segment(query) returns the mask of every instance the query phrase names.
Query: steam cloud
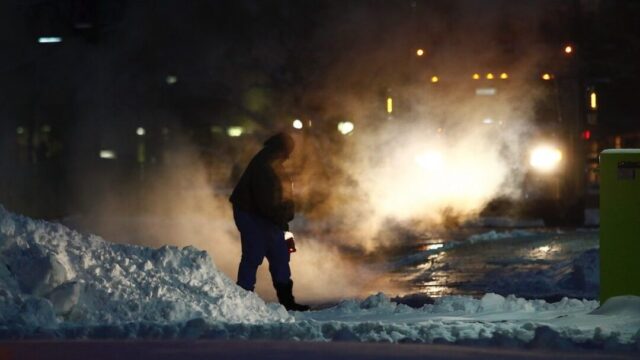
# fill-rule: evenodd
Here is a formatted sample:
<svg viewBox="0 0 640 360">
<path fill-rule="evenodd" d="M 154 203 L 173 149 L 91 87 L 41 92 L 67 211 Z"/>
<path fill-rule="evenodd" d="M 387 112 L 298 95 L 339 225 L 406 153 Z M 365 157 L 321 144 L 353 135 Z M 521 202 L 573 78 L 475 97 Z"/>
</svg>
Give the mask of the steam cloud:
<svg viewBox="0 0 640 360">
<path fill-rule="evenodd" d="M 464 86 L 447 86 L 447 75 L 470 76 L 472 68 L 499 63 L 497 55 L 485 50 L 494 46 L 498 20 L 493 16 L 486 16 L 481 24 L 476 19 L 477 7 L 462 1 L 466 6 L 431 7 L 433 21 L 420 30 L 432 33 L 431 43 L 439 43 L 440 61 L 436 58 L 429 65 L 398 69 L 387 65 L 410 52 L 415 43 L 405 36 L 412 24 L 402 27 L 382 26 L 371 20 L 370 8 L 353 6 L 346 10 L 340 8 L 332 22 L 325 24 L 313 41 L 320 48 L 341 54 L 315 80 L 315 88 L 307 90 L 301 105 L 321 109 L 323 119 L 313 119 L 314 127 L 296 135 L 297 149 L 289 164 L 295 179 L 299 214 L 291 229 L 296 233 L 299 251 L 292 255 L 292 269 L 296 295 L 303 301 L 320 301 L 360 295 L 372 290 L 397 291 L 399 286 L 380 280 L 381 273 L 369 261 L 380 247 L 399 240 L 392 236 L 380 236 L 389 221 L 409 222 L 419 228 L 438 226 L 452 217 L 461 218 L 474 216 L 490 199 L 503 194 L 517 194 L 519 182 L 523 174 L 522 161 L 525 150 L 522 139 L 532 132 L 533 106 L 542 91 L 528 80 L 528 75 L 538 62 L 533 46 L 503 68 L 511 75 L 508 91 L 492 102 L 490 114 Z M 143 194 L 134 194 L 151 216 L 133 221 L 113 216 L 127 206 L 126 197 L 96 200 L 93 217 L 82 220 L 85 226 L 112 240 L 158 246 L 170 244 L 182 246 L 193 245 L 208 251 L 218 266 L 234 279 L 240 257 L 240 243 L 227 198 L 231 190 L 227 183 L 229 172 L 216 173 L 212 185 L 209 165 L 205 165 L 187 141 L 167 151 L 164 166 L 146 177 L 152 183 Z M 406 85 L 393 88 L 391 93 L 400 105 L 392 120 L 381 119 L 386 95 L 380 90 L 407 77 Z M 266 266 L 262 266 L 258 278 L 258 293 L 269 299 L 275 298 Z M 352 136 L 335 135 L 334 118 L 351 118 L 357 125 Z M 535 20 L 529 5 L 513 5 L 512 9 Z M 258 150 L 259 139 L 245 137 L 243 147 Z M 442 83 L 431 88 L 427 80 L 434 72 L 442 76 Z M 472 67 L 461 54 L 461 47 L 467 53 L 478 54 Z M 536 34 L 530 29 L 516 27 L 509 30 L 517 34 Z M 251 153 L 246 150 L 241 163 L 245 166 Z M 461 24 L 453 25 L 445 19 L 457 19 Z M 491 118 L 491 125 L 482 121 Z"/>
</svg>

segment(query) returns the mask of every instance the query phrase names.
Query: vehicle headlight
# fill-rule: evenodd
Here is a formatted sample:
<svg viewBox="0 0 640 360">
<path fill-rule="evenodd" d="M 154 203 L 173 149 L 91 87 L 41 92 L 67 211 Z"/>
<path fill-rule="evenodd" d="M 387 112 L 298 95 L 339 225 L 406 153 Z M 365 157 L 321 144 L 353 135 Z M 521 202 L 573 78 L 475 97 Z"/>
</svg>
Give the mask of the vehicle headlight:
<svg viewBox="0 0 640 360">
<path fill-rule="evenodd" d="M 444 162 L 443 156 L 441 152 L 435 151 L 429 151 L 415 157 L 415 162 L 422 168 L 426 170 L 431 171 L 441 170 L 443 166 Z"/>
<path fill-rule="evenodd" d="M 542 172 L 550 172 L 556 170 L 558 166 L 562 159 L 562 152 L 556 147 L 547 145 L 543 145 L 536 148 L 531 152 L 529 161 L 531 166 L 535 169 Z"/>
</svg>

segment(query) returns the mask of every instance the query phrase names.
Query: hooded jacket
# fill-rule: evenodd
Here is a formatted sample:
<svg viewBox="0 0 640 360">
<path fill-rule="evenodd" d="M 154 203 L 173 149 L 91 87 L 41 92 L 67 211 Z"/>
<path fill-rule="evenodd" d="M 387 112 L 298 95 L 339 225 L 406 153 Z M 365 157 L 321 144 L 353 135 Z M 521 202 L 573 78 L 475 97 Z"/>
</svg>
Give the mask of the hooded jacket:
<svg viewBox="0 0 640 360">
<path fill-rule="evenodd" d="M 235 208 L 261 217 L 269 221 L 284 231 L 288 231 L 288 222 L 294 218 L 294 204 L 292 200 L 292 183 L 282 164 L 289 156 L 293 149 L 293 140 L 287 133 L 280 133 L 273 136 L 266 141 L 263 148 L 253 158 L 243 173 L 229 200 Z"/>
</svg>

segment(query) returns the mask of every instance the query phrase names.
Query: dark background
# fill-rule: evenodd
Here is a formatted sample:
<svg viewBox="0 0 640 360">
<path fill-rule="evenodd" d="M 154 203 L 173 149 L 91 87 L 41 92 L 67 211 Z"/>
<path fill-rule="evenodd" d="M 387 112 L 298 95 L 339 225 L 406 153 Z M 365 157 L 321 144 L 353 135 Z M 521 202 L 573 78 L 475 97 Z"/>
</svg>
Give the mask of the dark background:
<svg viewBox="0 0 640 360">
<path fill-rule="evenodd" d="M 637 101 L 640 60 L 640 2 L 631 1 L 566 0 L 560 1 L 273 1 L 241 0 L 231 1 L 31 0 L 0 3 L 0 79 L 0 203 L 11 210 L 38 217 L 57 218 L 85 209 L 93 191 L 118 191 L 113 184 L 144 182 L 143 172 L 162 162 L 164 155 L 178 139 L 195 147 L 207 161 L 230 168 L 243 150 L 237 139 L 226 137 L 225 128 L 242 125 L 251 137 L 260 139 L 277 129 L 288 128 L 295 117 L 312 117 L 318 124 L 342 116 L 357 116 L 342 99 L 361 96 L 380 96 L 380 116 L 384 114 L 384 94 L 390 87 L 411 82 L 417 72 L 453 56 L 464 57 L 472 53 L 482 61 L 507 63 L 526 54 L 543 53 L 538 65 L 553 69 L 560 66 L 552 55 L 569 42 L 577 49 L 565 74 L 576 77 L 582 91 L 595 87 L 599 93 L 598 124 L 584 125 L 592 131 L 600 149 L 611 145 L 613 135 L 623 138 L 622 146 L 637 146 L 640 130 Z M 114 161 L 98 158 L 100 149 L 115 149 L 119 157 Z M 425 48 L 430 62 L 416 63 L 415 48 Z M 61 36 L 62 43 L 42 44 L 37 42 L 40 36 Z M 535 26 L 521 26 L 528 16 L 535 17 Z M 145 127 L 145 137 L 136 136 L 137 127 Z M 105 176 L 126 180 L 104 183 Z M 141 159 L 139 147 L 142 140 L 145 148 Z"/>
</svg>

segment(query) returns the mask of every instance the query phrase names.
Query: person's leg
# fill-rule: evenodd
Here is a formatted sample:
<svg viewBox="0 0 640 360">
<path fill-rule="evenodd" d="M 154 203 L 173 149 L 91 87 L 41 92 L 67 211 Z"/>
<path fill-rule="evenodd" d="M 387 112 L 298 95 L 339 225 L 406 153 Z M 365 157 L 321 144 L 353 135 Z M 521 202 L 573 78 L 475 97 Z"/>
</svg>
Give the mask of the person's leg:
<svg viewBox="0 0 640 360">
<path fill-rule="evenodd" d="M 241 236 L 242 254 L 238 272 L 237 284 L 246 290 L 253 291 L 255 287 L 257 268 L 261 265 L 266 252 L 266 246 L 267 244 L 265 235 L 260 223 L 253 215 L 239 210 L 234 210 L 234 219 Z"/>
<path fill-rule="evenodd" d="M 291 279 L 291 273 L 289 264 L 290 260 L 290 254 L 284 238 L 284 232 L 275 226 L 269 226 L 266 251 L 266 256 L 269 262 L 269 270 L 274 283 L 288 283 Z"/>
<path fill-rule="evenodd" d="M 297 304 L 292 292 L 293 285 L 289 263 L 290 259 L 290 254 L 284 238 L 284 232 L 273 225 L 269 233 L 266 256 L 269 262 L 269 267 L 274 287 L 276 291 L 279 302 L 288 310 L 301 311 L 309 310 L 309 306 Z"/>
</svg>

